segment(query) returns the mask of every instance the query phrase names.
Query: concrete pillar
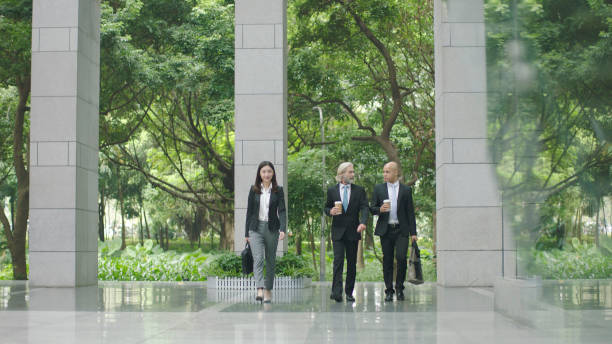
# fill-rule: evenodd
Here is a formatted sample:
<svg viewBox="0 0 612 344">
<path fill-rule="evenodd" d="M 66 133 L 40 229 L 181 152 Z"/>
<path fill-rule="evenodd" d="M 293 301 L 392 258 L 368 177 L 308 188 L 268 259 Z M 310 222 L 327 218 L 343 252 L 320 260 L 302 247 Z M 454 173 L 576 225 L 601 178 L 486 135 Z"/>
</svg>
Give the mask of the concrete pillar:
<svg viewBox="0 0 612 344">
<path fill-rule="evenodd" d="M 235 251 L 241 251 L 245 245 L 244 234 L 248 192 L 255 179 L 258 164 L 264 160 L 274 162 L 278 182 L 287 192 L 287 123 L 286 119 L 287 109 L 287 80 L 286 76 L 287 54 L 286 31 L 286 0 L 235 0 L 235 7 L 235 194 L 235 224 L 234 245 Z M 287 251 L 287 239 L 279 244 L 278 253 Z"/>
<path fill-rule="evenodd" d="M 436 124 L 436 184 L 438 283 L 444 286 L 492 286 L 497 276 L 514 274 L 515 253 L 511 233 L 503 230 L 502 202 L 496 179 L 495 164 L 488 151 L 487 128 L 487 92 L 483 0 L 435 0 L 434 5 Z"/>
<path fill-rule="evenodd" d="M 29 242 L 29 276 L 31 285 L 73 287 L 97 284 L 97 205 L 98 183 L 98 123 L 99 89 L 99 38 L 100 16 L 99 0 L 33 0 L 32 38 L 32 71 L 30 154 L 30 219 Z"/>
</svg>

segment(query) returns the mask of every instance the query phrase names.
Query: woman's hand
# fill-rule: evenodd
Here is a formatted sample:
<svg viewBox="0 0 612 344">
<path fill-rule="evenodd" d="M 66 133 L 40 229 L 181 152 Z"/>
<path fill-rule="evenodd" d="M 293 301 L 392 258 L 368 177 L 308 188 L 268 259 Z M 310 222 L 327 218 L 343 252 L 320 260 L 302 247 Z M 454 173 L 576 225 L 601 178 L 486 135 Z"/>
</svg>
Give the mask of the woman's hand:
<svg viewBox="0 0 612 344">
<path fill-rule="evenodd" d="M 280 232 L 279 235 L 279 239 L 278 239 L 279 241 L 284 239 L 285 235 L 285 232 Z"/>
</svg>

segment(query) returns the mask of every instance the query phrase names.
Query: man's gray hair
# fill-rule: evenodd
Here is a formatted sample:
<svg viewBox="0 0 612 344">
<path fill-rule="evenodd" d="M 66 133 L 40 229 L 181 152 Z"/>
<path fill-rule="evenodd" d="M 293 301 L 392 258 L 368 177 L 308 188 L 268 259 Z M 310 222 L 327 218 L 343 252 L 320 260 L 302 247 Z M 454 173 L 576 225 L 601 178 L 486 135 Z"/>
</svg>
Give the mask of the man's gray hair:
<svg viewBox="0 0 612 344">
<path fill-rule="evenodd" d="M 337 182 L 341 182 L 342 181 L 342 177 L 346 171 L 349 167 L 353 167 L 353 164 L 350 162 L 344 162 L 340 164 L 338 168 L 336 177 L 335 178 Z"/>
</svg>

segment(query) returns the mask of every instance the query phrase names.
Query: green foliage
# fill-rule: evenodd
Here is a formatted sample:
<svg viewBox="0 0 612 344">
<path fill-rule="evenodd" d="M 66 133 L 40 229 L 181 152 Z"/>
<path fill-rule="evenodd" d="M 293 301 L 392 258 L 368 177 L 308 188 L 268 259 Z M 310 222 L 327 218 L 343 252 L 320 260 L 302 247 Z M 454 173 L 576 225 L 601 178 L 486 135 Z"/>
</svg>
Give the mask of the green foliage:
<svg viewBox="0 0 612 344">
<path fill-rule="evenodd" d="M 99 248 L 98 275 L 98 280 L 157 281 L 204 281 L 208 275 L 207 271 L 208 267 L 206 263 L 209 256 L 198 250 L 187 253 L 177 253 L 173 251 L 164 251 L 150 240 L 145 241 L 144 245 L 127 246 L 123 253 L 116 248 L 121 245 L 121 240 L 114 240 L 105 243 L 101 243 Z"/>
<path fill-rule="evenodd" d="M 226 277 L 237 277 L 242 276 L 242 266 L 241 257 L 235 254 L 230 252 L 226 252 L 215 257 L 213 261 L 211 262 L 209 272 L 208 270 L 209 276 Z"/>
<path fill-rule="evenodd" d="M 130 217 L 138 216 L 145 208 L 153 228 L 175 237 L 184 231 L 190 239 L 197 239 L 202 229 L 202 221 L 211 217 L 222 218 L 224 222 L 231 221 L 233 184 L 233 94 L 234 46 L 233 3 L 217 0 L 192 0 L 186 1 L 164 0 L 131 0 L 127 1 L 102 1 L 101 6 L 101 45 L 100 130 L 101 162 L 114 173 L 105 173 L 99 186 L 109 199 L 119 199 L 118 185 L 122 185 L 122 195 L 125 213 Z M 222 231 L 230 226 L 215 223 Z"/>
<path fill-rule="evenodd" d="M 301 277 L 312 277 L 314 273 L 309 260 L 304 256 L 299 256 L 290 252 L 288 252 L 278 259 L 277 257 L 276 268 L 276 273 L 278 276 Z"/>
<path fill-rule="evenodd" d="M 278 257 L 276 261 L 276 276 L 302 277 L 312 277 L 313 271 L 308 260 L 304 257 L 288 252 L 281 257 Z M 211 263 L 209 271 L 209 276 L 226 277 L 237 277 L 242 276 L 242 266 L 241 257 L 233 253 L 229 252 L 218 255 Z"/>
<path fill-rule="evenodd" d="M 99 256 L 104 256 L 108 257 L 115 256 L 120 256 L 121 254 L 120 247 L 121 249 L 121 241 L 120 237 L 115 239 L 98 243 L 98 250 Z"/>
<path fill-rule="evenodd" d="M 546 279 L 606 279 L 612 277 L 612 256 L 602 254 L 602 251 L 590 244 L 580 242 L 577 238 L 573 238 L 570 245 L 564 250 L 555 249 L 543 251 L 532 249 L 529 259 L 534 259 L 528 263 L 528 267 L 529 271 Z"/>
<path fill-rule="evenodd" d="M 0 280 L 12 280 L 13 278 L 13 273 L 12 264 L 9 263 L 4 265 L 0 264 L 0 269 L 1 267 L 0 274 Z"/>
<path fill-rule="evenodd" d="M 3 37 L 0 41 L 0 86 L 5 87 L 11 85 L 16 86 L 20 86 L 27 82 L 29 83 L 31 47 L 31 33 L 32 1 L 24 0 L 0 0 L 0 37 Z"/>
</svg>

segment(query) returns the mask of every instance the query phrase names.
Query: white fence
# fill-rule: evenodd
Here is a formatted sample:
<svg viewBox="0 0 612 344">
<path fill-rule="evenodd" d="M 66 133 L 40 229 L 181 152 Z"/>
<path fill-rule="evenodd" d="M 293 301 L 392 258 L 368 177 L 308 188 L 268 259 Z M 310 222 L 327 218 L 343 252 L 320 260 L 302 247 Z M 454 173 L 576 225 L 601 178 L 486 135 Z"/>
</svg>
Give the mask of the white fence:
<svg viewBox="0 0 612 344">
<path fill-rule="evenodd" d="M 254 277 L 233 277 L 219 278 L 215 276 L 210 276 L 207 280 L 207 285 L 208 289 L 231 290 L 247 290 L 256 288 Z M 283 276 L 276 276 L 274 282 L 274 289 L 300 289 L 310 287 L 311 283 L 311 278 L 295 278 Z"/>
</svg>

